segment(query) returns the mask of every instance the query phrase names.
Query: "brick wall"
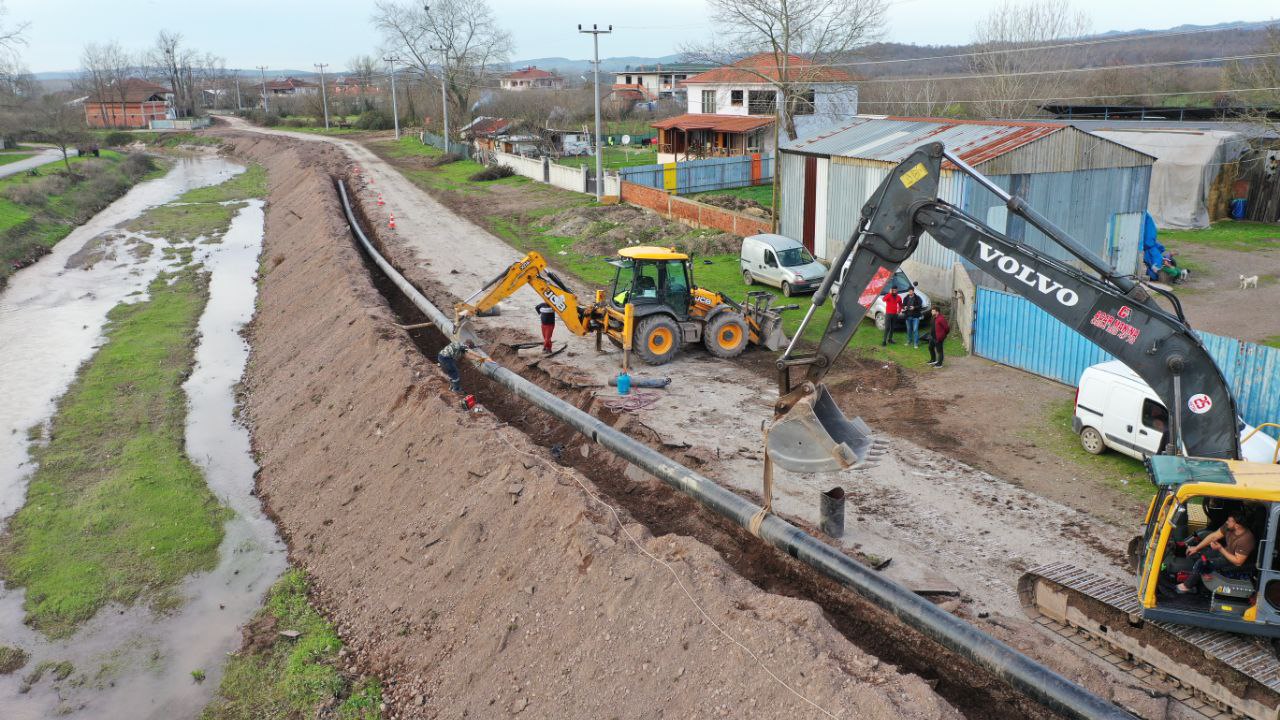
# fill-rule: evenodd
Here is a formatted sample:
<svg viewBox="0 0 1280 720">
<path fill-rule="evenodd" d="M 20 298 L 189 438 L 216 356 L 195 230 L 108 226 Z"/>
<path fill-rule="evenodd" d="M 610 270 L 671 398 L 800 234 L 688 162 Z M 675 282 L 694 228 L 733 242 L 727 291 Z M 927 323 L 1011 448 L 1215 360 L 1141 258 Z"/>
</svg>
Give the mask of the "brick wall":
<svg viewBox="0 0 1280 720">
<path fill-rule="evenodd" d="M 716 229 L 742 236 L 772 232 L 772 223 L 768 220 L 754 217 L 683 198 L 673 196 L 660 190 L 624 181 L 621 185 L 620 193 L 622 201 L 653 210 L 667 218 L 676 220 L 698 227 Z"/>
</svg>

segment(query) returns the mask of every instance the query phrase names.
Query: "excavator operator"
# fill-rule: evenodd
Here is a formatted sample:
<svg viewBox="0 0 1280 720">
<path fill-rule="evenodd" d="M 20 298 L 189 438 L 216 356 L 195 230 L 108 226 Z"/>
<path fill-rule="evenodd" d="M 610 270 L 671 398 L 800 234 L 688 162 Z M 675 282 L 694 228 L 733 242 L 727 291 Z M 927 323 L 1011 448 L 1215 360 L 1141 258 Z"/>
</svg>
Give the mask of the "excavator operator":
<svg viewBox="0 0 1280 720">
<path fill-rule="evenodd" d="M 1218 572 L 1230 576 L 1241 572 L 1256 546 L 1256 540 L 1253 533 L 1247 526 L 1247 515 L 1242 507 L 1232 511 L 1223 527 L 1205 537 L 1201 542 L 1187 549 L 1187 557 L 1198 557 L 1187 578 L 1175 587 L 1180 595 L 1198 591 L 1202 575 Z"/>
</svg>

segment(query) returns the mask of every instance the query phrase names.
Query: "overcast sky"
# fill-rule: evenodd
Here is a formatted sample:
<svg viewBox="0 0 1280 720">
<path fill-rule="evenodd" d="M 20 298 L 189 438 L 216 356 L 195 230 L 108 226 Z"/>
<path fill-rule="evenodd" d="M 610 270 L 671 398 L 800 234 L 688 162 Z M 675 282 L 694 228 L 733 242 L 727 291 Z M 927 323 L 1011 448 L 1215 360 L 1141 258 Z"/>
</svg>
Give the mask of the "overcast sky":
<svg viewBox="0 0 1280 720">
<path fill-rule="evenodd" d="M 140 50 L 149 46 L 160 29 L 179 31 L 193 47 L 224 57 L 229 67 L 310 69 L 311 64 L 323 62 L 340 69 L 351 56 L 375 50 L 380 39 L 368 21 L 373 3 L 364 0 L 7 0 L 9 22 L 28 22 L 27 45 L 22 51 L 26 63 L 33 72 L 76 69 L 85 43 L 117 40 L 127 48 Z M 682 43 L 699 40 L 711 32 L 706 11 L 699 0 L 634 0 L 604 4 L 565 0 L 489 0 L 501 21 L 512 32 L 516 43 L 515 59 L 562 56 L 577 59 L 591 57 L 591 37 L 576 34 L 576 23 L 614 24 L 615 33 L 601 38 L 601 56 L 659 56 L 677 53 Z M 1265 0 L 1130 0 L 1076 0 L 1075 5 L 1090 16 L 1095 31 L 1168 28 L 1179 25 L 1275 19 L 1280 13 L 1280 6 Z M 885 39 L 916 44 L 952 44 L 968 42 L 975 20 L 999 4 L 997 0 L 894 0 Z"/>
</svg>

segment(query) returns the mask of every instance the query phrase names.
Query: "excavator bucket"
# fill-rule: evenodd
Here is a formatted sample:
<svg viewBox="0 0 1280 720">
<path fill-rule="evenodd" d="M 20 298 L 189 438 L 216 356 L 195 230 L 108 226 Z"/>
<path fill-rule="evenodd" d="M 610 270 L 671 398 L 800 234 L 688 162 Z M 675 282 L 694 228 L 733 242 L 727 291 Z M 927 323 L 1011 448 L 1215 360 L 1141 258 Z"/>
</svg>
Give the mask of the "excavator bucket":
<svg viewBox="0 0 1280 720">
<path fill-rule="evenodd" d="M 842 413 L 824 384 L 818 384 L 814 392 L 805 394 L 772 423 L 767 434 L 767 449 L 773 462 L 787 471 L 812 473 L 840 471 L 857 465 L 874 454 L 871 428 L 859 417 L 850 420 Z"/>
</svg>

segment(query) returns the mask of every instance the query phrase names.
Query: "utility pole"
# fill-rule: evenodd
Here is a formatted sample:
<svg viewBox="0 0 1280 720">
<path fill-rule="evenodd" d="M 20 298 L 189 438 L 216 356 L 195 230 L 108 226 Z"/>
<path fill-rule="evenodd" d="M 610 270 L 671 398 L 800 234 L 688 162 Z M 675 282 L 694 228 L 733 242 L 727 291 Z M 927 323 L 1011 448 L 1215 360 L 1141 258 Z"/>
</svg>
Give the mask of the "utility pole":
<svg viewBox="0 0 1280 720">
<path fill-rule="evenodd" d="M 444 46 L 439 47 L 431 46 L 430 49 L 441 52 L 441 81 L 442 103 L 442 124 L 444 143 L 443 151 L 447 154 L 449 151 L 449 141 L 450 137 L 449 130 L 447 99 L 447 86 L 446 82 L 447 64 L 447 48 Z M 429 17 L 430 9 L 429 4 L 424 4 L 424 13 Z"/>
<path fill-rule="evenodd" d="M 265 81 L 265 71 L 268 66 L 255 66 L 260 70 L 262 83 L 262 98 L 264 114 L 269 112 L 268 99 Z"/>
<path fill-rule="evenodd" d="M 235 77 L 235 84 L 237 100 L 237 111 L 243 111 L 242 98 L 240 84 L 240 71 L 237 69 Z"/>
<path fill-rule="evenodd" d="M 584 29 L 580 23 L 577 30 L 581 33 L 588 33 L 593 35 L 594 51 L 594 85 L 596 178 L 595 184 L 597 202 L 602 201 L 604 180 L 603 167 L 603 148 L 601 116 L 599 47 L 598 40 L 600 34 L 610 34 L 613 26 L 609 25 L 607 30 L 601 30 L 594 23 L 590 29 Z"/>
<path fill-rule="evenodd" d="M 395 130 L 395 139 L 400 140 L 400 132 L 398 118 L 397 96 L 396 89 L 396 72 L 395 63 L 400 60 L 397 56 L 387 56 L 382 59 L 390 64 L 391 70 L 391 86 L 392 102 L 393 118 Z"/>
<path fill-rule="evenodd" d="M 327 93 L 324 69 L 329 64 L 318 63 L 313 65 L 318 68 L 320 73 L 320 82 L 322 94 L 322 100 L 324 115 L 324 123 L 325 129 L 329 129 L 330 125 L 329 120 L 329 113 L 327 103 Z"/>
</svg>

